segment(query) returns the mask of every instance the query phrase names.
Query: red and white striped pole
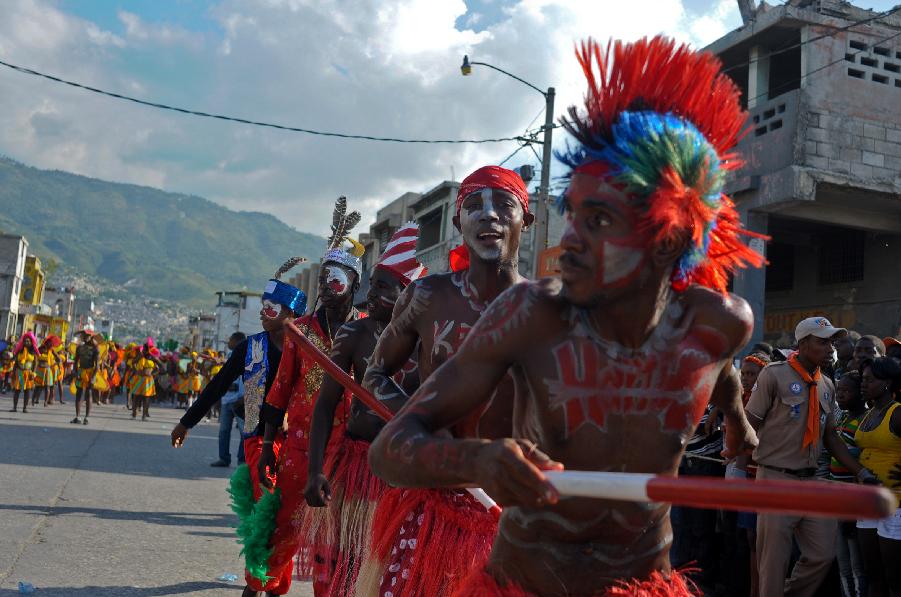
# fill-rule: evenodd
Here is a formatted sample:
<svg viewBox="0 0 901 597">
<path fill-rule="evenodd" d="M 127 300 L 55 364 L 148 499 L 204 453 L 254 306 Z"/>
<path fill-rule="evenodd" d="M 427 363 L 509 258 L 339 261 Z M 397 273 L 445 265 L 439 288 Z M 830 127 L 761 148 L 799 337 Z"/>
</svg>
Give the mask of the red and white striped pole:
<svg viewBox="0 0 901 597">
<path fill-rule="evenodd" d="M 578 471 L 548 471 L 544 473 L 560 494 L 566 496 L 642 502 L 667 502 L 676 505 L 700 508 L 782 513 L 794 513 L 845 519 L 874 519 L 889 516 L 896 508 L 896 500 L 891 492 L 882 487 L 809 481 L 728 479 L 697 477 L 669 477 L 650 474 Z"/>
</svg>

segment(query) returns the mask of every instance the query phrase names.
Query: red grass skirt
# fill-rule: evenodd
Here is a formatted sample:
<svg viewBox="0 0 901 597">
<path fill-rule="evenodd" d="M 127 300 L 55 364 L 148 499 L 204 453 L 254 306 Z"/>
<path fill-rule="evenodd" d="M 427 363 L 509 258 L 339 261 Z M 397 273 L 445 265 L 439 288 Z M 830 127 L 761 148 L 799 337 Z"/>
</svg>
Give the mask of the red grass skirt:
<svg viewBox="0 0 901 597">
<path fill-rule="evenodd" d="M 330 577 L 329 595 L 342 596 L 352 595 L 362 561 L 370 546 L 372 521 L 379 500 L 388 490 L 387 484 L 372 473 L 368 463 L 369 442 L 352 439 L 345 435 L 337 435 L 337 439 L 329 442 L 324 469 L 333 497 L 326 508 L 308 508 L 303 525 L 303 530 L 309 544 L 320 546 L 321 551 L 331 555 L 333 568 Z"/>
<path fill-rule="evenodd" d="M 449 597 L 471 572 L 485 567 L 497 528 L 497 519 L 465 491 L 438 489 L 406 489 L 390 488 L 377 506 L 373 521 L 371 550 L 359 572 L 356 594 L 361 597 L 383 596 L 404 597 Z"/>
<path fill-rule="evenodd" d="M 590 597 L 697 597 L 701 594 L 687 577 L 674 569 L 667 577 L 656 571 L 646 580 L 622 580 L 618 586 L 605 589 L 600 593 L 595 593 Z M 453 597 L 539 597 L 511 583 L 501 586 L 496 578 L 485 569 L 480 569 L 471 573 L 459 589 L 455 592 Z"/>
</svg>

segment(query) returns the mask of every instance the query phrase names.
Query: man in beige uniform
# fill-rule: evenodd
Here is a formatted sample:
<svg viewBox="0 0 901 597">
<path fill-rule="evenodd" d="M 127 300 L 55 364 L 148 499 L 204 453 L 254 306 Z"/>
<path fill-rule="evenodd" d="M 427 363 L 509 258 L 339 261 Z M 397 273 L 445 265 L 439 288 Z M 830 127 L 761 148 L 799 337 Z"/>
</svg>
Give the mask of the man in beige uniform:
<svg viewBox="0 0 901 597">
<path fill-rule="evenodd" d="M 819 370 L 828 363 L 832 352 L 832 341 L 843 337 L 848 331 L 834 327 L 823 316 L 802 320 L 795 329 L 798 351 L 785 362 L 772 363 L 761 372 L 746 408 L 751 425 L 758 431 L 759 444 L 753 454 L 758 466 L 757 479 L 814 480 L 819 456 L 822 445 L 855 475 L 863 469 L 849 454 L 845 445 L 837 436 L 831 414 L 835 390 L 833 382 Z M 772 597 L 783 595 L 811 596 L 816 592 L 835 556 L 836 520 L 800 515 L 760 514 L 757 523 L 757 552 L 761 597 Z M 785 580 L 795 535 L 802 554 L 789 579 Z"/>
</svg>

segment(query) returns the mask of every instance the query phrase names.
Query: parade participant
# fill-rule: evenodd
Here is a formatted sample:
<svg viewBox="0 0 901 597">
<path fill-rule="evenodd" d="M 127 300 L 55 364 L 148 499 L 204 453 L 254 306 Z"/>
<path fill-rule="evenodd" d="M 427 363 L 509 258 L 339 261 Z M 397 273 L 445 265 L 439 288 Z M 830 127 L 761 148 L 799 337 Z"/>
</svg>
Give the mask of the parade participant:
<svg viewBox="0 0 901 597">
<path fill-rule="evenodd" d="M 12 351 L 15 343 L 11 342 L 5 346 L 0 354 L 0 393 L 5 393 L 12 387 L 11 376 L 14 366 L 14 361 Z"/>
<path fill-rule="evenodd" d="M 145 344 L 140 348 L 140 352 L 134 363 L 135 369 L 134 388 L 132 400 L 132 418 L 135 419 L 140 405 L 142 409 L 142 422 L 150 418 L 149 409 L 151 400 L 156 394 L 155 373 L 161 366 L 159 359 L 160 353 L 152 338 L 148 338 Z"/>
<path fill-rule="evenodd" d="M 741 242 L 739 216 L 722 190 L 725 172 L 739 164 L 731 152 L 747 116 L 739 107 L 739 92 L 711 54 L 694 52 L 662 37 L 630 43 L 614 42 L 605 49 L 591 39 L 577 53 L 589 83 L 584 113 L 572 107 L 563 123 L 577 143 L 560 158 L 569 169 L 569 186 L 561 200 L 567 221 L 561 243 L 561 278 L 518 284 L 493 302 L 457 353 L 427 380 L 372 444 L 369 464 L 387 482 L 404 486 L 479 486 L 505 507 L 486 570 L 474 572 L 458 595 L 689 595 L 688 582 L 668 563 L 671 532 L 668 504 L 560 497 L 541 470 L 563 468 L 675 475 L 686 443 L 710 401 L 723 413 L 727 427 L 724 455 L 731 456 L 756 442 L 741 408 L 739 380 L 731 358 L 749 339 L 753 319 L 746 302 L 725 292 L 730 271 L 745 264 L 761 265 L 763 259 Z M 484 407 L 508 369 L 517 381 L 513 440 L 446 439 L 436 433 Z"/>
<path fill-rule="evenodd" d="M 242 404 L 244 426 L 242 432 L 243 451 L 247 467 L 235 472 L 235 479 L 240 471 L 250 477 L 249 485 L 253 492 L 251 499 L 255 502 L 261 496 L 257 465 L 262 448 L 262 438 L 259 434 L 260 411 L 266 395 L 271 387 L 280 364 L 284 339 L 284 322 L 303 314 L 306 309 L 307 297 L 302 291 L 282 281 L 281 276 L 297 265 L 306 262 L 305 258 L 293 257 L 282 265 L 268 282 L 261 299 L 260 321 L 263 331 L 237 342 L 226 362 L 195 403 L 185 414 L 172 432 L 173 447 L 182 447 L 190 429 L 199 423 L 214 403 L 222 399 L 232 384 L 239 376 L 243 376 L 244 394 Z M 278 455 L 283 439 L 277 434 L 273 441 L 273 452 Z"/>
<path fill-rule="evenodd" d="M 35 383 L 35 360 L 41 353 L 36 339 L 32 331 L 27 331 L 21 336 L 13 352 L 13 360 L 14 364 L 12 373 L 13 401 L 13 407 L 9 412 L 16 412 L 20 393 L 23 397 L 23 413 L 27 413 L 27 409 Z"/>
<path fill-rule="evenodd" d="M 85 328 L 79 335 L 83 342 L 76 347 L 74 361 L 74 376 L 76 388 L 75 403 L 76 416 L 70 423 L 77 424 L 82 423 L 87 426 L 90 414 L 93 389 L 93 380 L 99 360 L 99 353 L 94 332 Z M 82 399 L 84 400 L 85 408 L 85 415 L 83 421 L 79 420 Z"/>
<path fill-rule="evenodd" d="M 520 237 L 534 219 L 528 208 L 529 196 L 524 182 L 516 172 L 495 166 L 485 166 L 468 175 L 458 190 L 453 221 L 462 236 L 463 244 L 451 254 L 452 273 L 432 275 L 412 283 L 398 301 L 392 320 L 381 336 L 364 379 L 364 386 L 382 400 L 403 403 L 408 397 L 391 378 L 418 349 L 420 377 L 425 380 L 459 349 L 492 300 L 513 285 L 524 280 L 518 269 Z M 381 500 L 374 516 L 371 555 L 362 566 L 357 585 L 361 594 L 408 596 L 436 596 L 450 594 L 473 567 L 481 567 L 486 561 L 497 526 L 495 517 L 463 490 L 414 490 L 390 489 Z M 510 436 L 513 428 L 513 381 L 508 377 L 488 398 L 487 406 L 454 423 L 452 431 L 456 437 L 492 439 Z"/>
<path fill-rule="evenodd" d="M 310 435 L 308 480 L 304 493 L 308 506 L 304 527 L 314 541 L 332 546 L 339 556 L 335 574 L 330 586 L 330 595 L 353 595 L 356 578 L 364 555 L 368 550 L 372 517 L 376 504 L 388 486 L 371 473 L 367 459 L 369 445 L 385 423 L 356 398 L 352 400 L 346 433 L 335 442 L 332 433 L 336 409 L 343 404 L 345 389 L 335 380 L 328 376 L 324 381 L 314 411 Z M 412 282 L 425 274 L 425 268 L 416 260 L 415 253 L 419 230 L 416 223 L 411 222 L 401 227 L 391 238 L 373 271 L 367 296 L 368 317 L 345 324 L 335 335 L 331 359 L 360 383 L 380 335 L 391 318 L 393 309 L 401 292 Z M 413 393 L 419 382 L 415 359 L 395 378 L 406 393 Z M 323 474 L 323 457 L 327 474 Z"/>
<path fill-rule="evenodd" d="M 39 355 L 37 358 L 37 367 L 35 373 L 35 389 L 33 397 L 33 404 L 37 404 L 39 395 L 43 395 L 43 403 L 45 407 L 53 402 L 56 382 L 56 355 L 55 350 L 63 342 L 56 336 L 51 334 L 42 342 L 39 348 Z"/>
<path fill-rule="evenodd" d="M 186 372 L 188 380 L 187 402 L 188 408 L 193 404 L 201 390 L 202 382 L 201 365 L 199 361 L 199 354 L 195 351 L 190 352 L 190 361 L 186 367 Z"/>
<path fill-rule="evenodd" d="M 62 342 L 54 349 L 54 377 L 56 388 L 56 394 L 59 398 L 59 405 L 65 405 L 63 389 L 63 380 L 66 376 L 69 364 L 68 354 Z"/>
<path fill-rule="evenodd" d="M 300 577 L 312 577 L 316 596 L 324 594 L 333 574 L 334 554 L 322 552 L 327 546 L 305 544 L 299 533 L 305 507 L 303 492 L 307 479 L 308 457 L 308 437 L 312 414 L 324 375 L 322 368 L 303 356 L 294 343 L 287 338 L 275 382 L 267 396 L 260 415 L 265 427 L 258 472 L 261 483 L 268 488 L 275 487 L 280 499 L 269 544 L 272 550 L 265 567 L 268 582 L 249 574 L 245 597 L 264 590 L 271 595 L 285 595 L 290 588 L 292 573 L 292 560 L 297 553 L 301 560 L 299 565 Z M 317 309 L 293 322 L 319 349 L 327 353 L 331 350 L 334 336 L 341 326 L 361 316 L 353 306 L 353 297 L 360 284 L 362 246 L 351 240 L 354 247 L 351 253 L 341 248 L 351 229 L 360 221 L 359 212 L 346 213 L 346 198 L 341 197 L 336 203 L 328 249 L 322 259 L 318 283 Z M 273 440 L 284 422 L 289 429 L 277 461 L 273 448 Z M 335 424 L 342 427 L 347 417 L 347 402 L 337 412 Z M 275 482 L 268 478 L 275 472 Z"/>
</svg>

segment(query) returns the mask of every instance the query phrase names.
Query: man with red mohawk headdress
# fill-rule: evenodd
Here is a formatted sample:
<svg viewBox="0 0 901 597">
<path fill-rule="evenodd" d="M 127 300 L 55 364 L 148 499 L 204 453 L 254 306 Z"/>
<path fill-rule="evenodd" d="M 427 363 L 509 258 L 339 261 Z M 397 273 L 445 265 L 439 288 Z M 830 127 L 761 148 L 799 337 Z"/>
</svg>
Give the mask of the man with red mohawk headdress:
<svg viewBox="0 0 901 597">
<path fill-rule="evenodd" d="M 312 542 L 334 545 L 337 556 L 336 571 L 331 581 L 329 595 L 341 596 L 354 594 L 354 586 L 362 559 L 368 548 L 373 513 L 378 500 L 387 489 L 386 484 L 372 474 L 367 459 L 369 445 L 384 425 L 382 420 L 354 397 L 344 435 L 336 438 L 332 432 L 335 411 L 342 402 L 345 390 L 337 381 L 329 377 L 324 380 L 314 411 L 310 435 L 309 473 L 304 495 L 309 506 L 305 528 L 314 538 Z M 393 309 L 402 291 L 427 272 L 415 257 L 419 229 L 416 223 L 410 222 L 401 227 L 391 238 L 373 270 L 367 297 L 368 317 L 345 324 L 336 333 L 331 354 L 331 359 L 360 382 L 380 336 L 391 319 Z M 419 379 L 414 359 L 394 379 L 410 394 L 418 387 Z"/>
<path fill-rule="evenodd" d="M 486 166 L 470 174 L 461 184 L 457 195 L 454 225 L 462 234 L 463 244 L 450 254 L 451 273 L 431 275 L 411 283 L 397 301 L 392 320 L 380 337 L 364 379 L 364 386 L 395 409 L 409 398 L 392 377 L 416 354 L 421 379 L 426 379 L 458 350 L 491 301 L 504 291 L 523 280 L 518 271 L 520 235 L 533 222 L 526 185 L 516 172 L 496 166 Z M 451 594 L 472 568 L 484 565 L 496 528 L 496 517 L 463 490 L 440 489 L 411 491 L 391 488 L 381 499 L 374 516 L 371 553 L 362 566 L 357 584 L 357 595 L 442 597 Z M 509 379 L 487 393 L 486 407 L 453 421 L 452 432 L 456 437 L 492 439 L 510 436 L 513 418 L 513 381 Z"/>
<path fill-rule="evenodd" d="M 725 293 L 729 273 L 736 267 L 763 263 L 740 239 L 741 227 L 731 201 L 722 192 L 724 172 L 739 164 L 731 152 L 745 120 L 735 85 L 721 73 L 716 58 L 659 37 L 604 47 L 588 40 L 577 54 L 589 81 L 584 112 L 572 107 L 563 123 L 576 142 L 560 159 L 569 167 L 569 186 L 561 201 L 567 223 L 561 242 L 561 278 L 518 284 L 492 302 L 458 352 L 421 386 L 408 405 L 385 428 L 369 450 L 373 471 L 390 483 L 402 486 L 479 486 L 505 507 L 486 569 L 475 571 L 457 595 L 690 595 L 690 583 L 670 566 L 668 554 L 672 536 L 667 504 L 561 497 L 542 471 L 563 468 L 675 475 L 686 443 L 710 401 L 720 408 L 728 422 L 725 456 L 749 449 L 757 439 L 744 415 L 732 356 L 749 340 L 753 317 L 745 301 Z M 507 439 L 449 439 L 438 432 L 483 409 L 509 370 L 516 381 L 514 433 Z"/>
</svg>

